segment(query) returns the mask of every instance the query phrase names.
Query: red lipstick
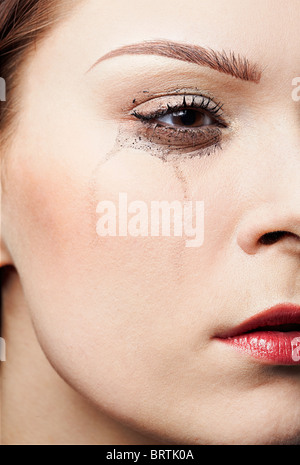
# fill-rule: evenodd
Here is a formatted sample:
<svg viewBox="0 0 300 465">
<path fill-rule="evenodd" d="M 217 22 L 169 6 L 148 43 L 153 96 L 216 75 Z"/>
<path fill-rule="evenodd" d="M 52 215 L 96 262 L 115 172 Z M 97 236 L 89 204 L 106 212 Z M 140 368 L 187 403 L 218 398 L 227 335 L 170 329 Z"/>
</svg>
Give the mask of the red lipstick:
<svg viewBox="0 0 300 465">
<path fill-rule="evenodd" d="M 286 304 L 280 304 L 261 312 L 245 321 L 233 329 L 223 333 L 217 337 L 221 341 L 232 346 L 238 350 L 270 364 L 281 365 L 300 365 L 300 305 L 284 303 Z"/>
</svg>

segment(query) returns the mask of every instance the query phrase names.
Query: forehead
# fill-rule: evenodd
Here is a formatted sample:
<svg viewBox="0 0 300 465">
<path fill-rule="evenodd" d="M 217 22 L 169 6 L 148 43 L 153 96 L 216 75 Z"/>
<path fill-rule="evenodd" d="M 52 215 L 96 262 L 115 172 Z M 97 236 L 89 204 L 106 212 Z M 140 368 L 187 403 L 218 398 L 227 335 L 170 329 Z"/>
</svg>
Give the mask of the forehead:
<svg viewBox="0 0 300 465">
<path fill-rule="evenodd" d="M 220 51 L 233 51 L 244 56 L 264 67 L 271 67 L 270 71 L 279 72 L 287 71 L 295 76 L 299 75 L 300 59 L 298 26 L 300 22 L 299 0 L 271 0 L 215 0 L 211 2 L 204 0 L 152 0 L 146 3 L 139 0 L 127 0 L 123 2 L 116 0 L 74 0 L 75 8 L 53 31 L 48 41 L 48 52 L 52 52 L 58 64 L 68 56 L 68 64 L 74 66 L 74 70 L 85 71 L 99 58 L 115 48 L 148 40 L 165 39 L 198 45 Z"/>
<path fill-rule="evenodd" d="M 78 60 L 86 67 L 114 48 L 146 40 L 163 39 L 185 42 L 213 48 L 217 50 L 233 50 L 252 59 L 258 60 L 264 65 L 277 65 L 281 70 L 294 67 L 294 71 L 299 70 L 300 62 L 298 26 L 300 22 L 300 10 L 298 0 L 275 0 L 271 2 L 267 0 L 215 0 L 211 2 L 204 0 L 153 0 L 146 4 L 138 0 L 128 0 L 124 3 L 117 0 L 104 1 L 94 0 L 78 1 L 78 8 L 55 32 L 62 54 L 64 49 L 72 56 L 76 55 Z"/>
</svg>

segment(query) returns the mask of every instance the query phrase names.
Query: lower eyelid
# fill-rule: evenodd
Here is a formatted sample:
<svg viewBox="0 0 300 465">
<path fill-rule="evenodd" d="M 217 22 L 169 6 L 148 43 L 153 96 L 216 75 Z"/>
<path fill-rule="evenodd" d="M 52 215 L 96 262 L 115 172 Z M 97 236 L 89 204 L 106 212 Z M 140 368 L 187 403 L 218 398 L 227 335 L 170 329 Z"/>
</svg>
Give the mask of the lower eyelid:
<svg viewBox="0 0 300 465">
<path fill-rule="evenodd" d="M 150 124 L 136 120 L 131 122 L 127 121 L 122 123 L 119 128 L 119 133 L 116 141 L 117 145 L 121 149 L 127 148 L 150 153 L 148 154 L 160 159 L 165 162 L 175 160 L 180 160 L 211 155 L 223 148 L 222 131 L 219 127 L 207 127 L 205 130 L 197 128 L 197 138 L 190 135 L 191 129 L 174 129 L 172 137 L 170 134 L 170 129 L 162 126 Z"/>
<path fill-rule="evenodd" d="M 157 123 L 141 122 L 142 126 L 137 131 L 139 137 L 153 143 L 164 145 L 175 148 L 191 148 L 195 147 L 199 148 L 204 147 L 220 142 L 222 137 L 222 131 L 218 126 L 196 127 L 182 128 L 169 126 Z"/>
</svg>

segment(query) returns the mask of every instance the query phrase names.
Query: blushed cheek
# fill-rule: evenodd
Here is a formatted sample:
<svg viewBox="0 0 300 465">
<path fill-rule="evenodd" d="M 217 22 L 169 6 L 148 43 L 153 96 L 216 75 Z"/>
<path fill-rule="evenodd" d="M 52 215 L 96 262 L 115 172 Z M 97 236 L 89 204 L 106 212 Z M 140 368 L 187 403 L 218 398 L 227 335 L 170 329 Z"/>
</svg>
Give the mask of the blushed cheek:
<svg viewBox="0 0 300 465">
<path fill-rule="evenodd" d="M 11 184 L 10 188 L 12 208 L 14 215 L 13 221 L 17 230 L 17 235 L 23 247 L 23 252 L 34 261 L 38 257 L 57 259 L 64 254 L 66 250 L 76 243 L 75 238 L 86 233 L 83 227 L 85 223 L 83 216 L 86 210 L 76 182 L 70 182 L 65 173 L 56 168 L 54 163 L 50 168 L 41 164 L 22 161 L 21 165 L 11 173 Z"/>
<path fill-rule="evenodd" d="M 94 170 L 86 173 L 84 165 L 81 173 L 72 169 L 71 161 L 67 160 L 63 163 L 56 163 L 45 156 L 38 159 L 33 156 L 23 157 L 19 164 L 14 162 L 11 168 L 9 180 L 12 233 L 12 249 L 15 253 L 16 264 L 22 274 L 29 272 L 31 277 L 35 270 L 36 278 L 41 278 L 44 272 L 58 280 L 60 275 L 66 273 L 69 277 L 79 275 L 79 269 L 97 269 L 100 274 L 103 269 L 119 274 L 123 264 L 127 269 L 128 263 L 134 264 L 137 275 L 141 266 L 139 255 L 144 255 L 145 238 L 100 238 L 96 230 L 99 215 L 96 211 L 98 203 L 103 200 L 112 200 L 117 207 L 119 193 L 126 193 L 129 201 L 141 200 L 148 204 L 153 200 L 183 200 L 184 194 L 182 184 L 178 179 L 172 166 L 137 150 L 131 151 L 123 151 L 116 154 L 105 163 L 95 164 Z M 174 250 L 174 239 L 167 238 L 160 243 L 160 238 L 155 238 L 155 242 L 148 243 L 149 258 L 154 261 L 158 251 L 164 248 L 170 266 L 174 257 L 174 269 L 178 264 L 178 248 L 184 247 L 184 241 L 177 241 Z"/>
</svg>

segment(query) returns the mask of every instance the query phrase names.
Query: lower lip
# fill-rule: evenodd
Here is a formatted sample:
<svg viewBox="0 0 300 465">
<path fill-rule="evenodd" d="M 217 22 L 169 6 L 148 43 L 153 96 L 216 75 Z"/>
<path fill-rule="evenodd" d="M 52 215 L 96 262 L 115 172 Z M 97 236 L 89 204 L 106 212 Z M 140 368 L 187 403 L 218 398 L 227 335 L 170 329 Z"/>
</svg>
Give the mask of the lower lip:
<svg viewBox="0 0 300 465">
<path fill-rule="evenodd" d="M 288 332 L 266 331 L 260 331 L 258 332 L 253 332 L 223 339 L 219 338 L 219 340 L 232 346 L 238 350 L 266 363 L 280 365 L 300 365 L 300 331 Z"/>
</svg>

